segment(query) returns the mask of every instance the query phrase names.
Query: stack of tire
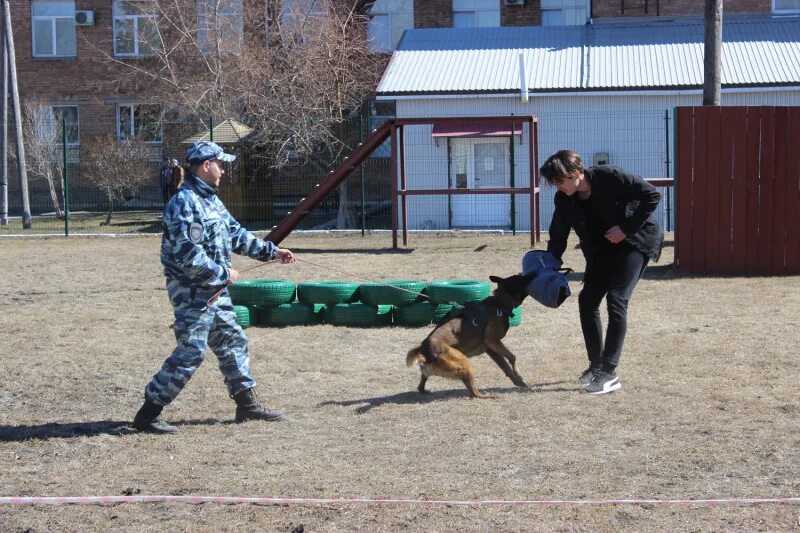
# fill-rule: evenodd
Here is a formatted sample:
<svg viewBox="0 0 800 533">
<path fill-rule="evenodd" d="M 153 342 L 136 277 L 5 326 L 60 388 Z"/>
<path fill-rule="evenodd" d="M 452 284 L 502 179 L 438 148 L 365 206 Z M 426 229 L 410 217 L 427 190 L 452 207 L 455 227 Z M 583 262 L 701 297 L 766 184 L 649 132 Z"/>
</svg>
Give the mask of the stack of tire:
<svg viewBox="0 0 800 533">
<path fill-rule="evenodd" d="M 229 287 L 238 323 L 243 327 L 258 325 L 275 327 L 326 323 L 337 326 L 360 327 L 381 327 L 393 325 L 408 327 L 422 327 L 441 322 L 457 306 L 483 299 L 490 295 L 490 285 L 482 281 L 455 279 L 443 281 L 426 282 L 406 280 L 394 280 L 359 284 L 345 281 L 324 281 L 295 283 L 287 280 L 257 280 L 241 281 Z M 516 308 L 510 322 L 512 326 L 520 325 L 522 309 Z"/>
<path fill-rule="evenodd" d="M 296 291 L 296 284 L 292 281 L 276 279 L 258 279 L 238 282 L 228 287 L 229 292 L 233 303 L 237 321 L 243 328 L 252 325 L 286 326 L 318 323 L 318 310 L 303 304 L 295 303 Z"/>
</svg>

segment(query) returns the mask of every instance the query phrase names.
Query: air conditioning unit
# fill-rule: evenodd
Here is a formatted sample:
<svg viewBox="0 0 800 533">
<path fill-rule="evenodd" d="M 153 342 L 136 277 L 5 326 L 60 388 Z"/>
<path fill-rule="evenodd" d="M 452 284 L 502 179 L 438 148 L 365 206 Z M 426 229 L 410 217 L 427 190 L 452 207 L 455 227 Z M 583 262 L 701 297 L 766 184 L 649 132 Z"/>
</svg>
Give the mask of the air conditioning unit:
<svg viewBox="0 0 800 533">
<path fill-rule="evenodd" d="M 95 24 L 94 19 L 94 11 L 90 10 L 80 10 L 75 12 L 75 24 L 79 26 L 92 26 Z"/>
<path fill-rule="evenodd" d="M 525 0 L 504 0 L 504 4 L 507 6 L 524 6 L 525 4 Z"/>
</svg>

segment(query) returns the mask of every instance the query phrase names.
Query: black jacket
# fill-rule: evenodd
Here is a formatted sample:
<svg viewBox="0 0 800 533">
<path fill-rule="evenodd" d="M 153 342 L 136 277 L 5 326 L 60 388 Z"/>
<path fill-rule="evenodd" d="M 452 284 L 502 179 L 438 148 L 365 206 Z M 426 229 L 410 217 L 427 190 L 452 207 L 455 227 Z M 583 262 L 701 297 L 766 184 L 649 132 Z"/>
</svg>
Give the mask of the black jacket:
<svg viewBox="0 0 800 533">
<path fill-rule="evenodd" d="M 577 194 L 570 197 L 559 191 L 555 196 L 555 209 L 549 231 L 550 238 L 547 250 L 560 260 L 565 250 L 570 229 L 574 229 L 579 238 L 583 253 L 588 261 L 596 253 L 605 248 L 608 243 L 603 236 L 608 229 L 618 225 L 626 235 L 625 241 L 654 261 L 659 259 L 663 243 L 663 231 L 653 215 L 662 196 L 655 187 L 640 177 L 613 166 L 598 166 L 585 169 L 584 176 L 591 184 L 591 194 L 589 198 L 594 217 L 578 203 Z M 595 227 L 599 223 L 601 227 Z"/>
</svg>

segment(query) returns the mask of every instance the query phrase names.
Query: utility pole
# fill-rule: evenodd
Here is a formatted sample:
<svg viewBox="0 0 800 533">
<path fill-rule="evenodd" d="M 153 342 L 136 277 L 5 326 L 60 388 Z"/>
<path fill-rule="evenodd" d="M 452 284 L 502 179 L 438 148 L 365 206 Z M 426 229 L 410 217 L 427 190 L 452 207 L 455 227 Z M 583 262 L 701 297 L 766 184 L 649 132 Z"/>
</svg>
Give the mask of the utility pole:
<svg viewBox="0 0 800 533">
<path fill-rule="evenodd" d="M 12 104 L 14 108 L 15 131 L 18 166 L 18 171 L 20 182 L 20 191 L 22 198 L 23 213 L 22 215 L 23 229 L 31 229 L 32 225 L 28 187 L 24 145 L 22 128 L 21 109 L 18 87 L 16 70 L 15 53 L 9 0 L 3 0 L 5 37 L 5 47 L 8 53 L 8 58 L 12 100 Z"/>
<path fill-rule="evenodd" d="M 0 225 L 8 225 L 8 147 L 7 124 L 8 108 L 7 110 L 8 98 L 8 63 L 7 48 L 5 42 L 5 28 L 4 30 L 5 11 L 0 12 L 0 41 L 2 48 L 2 86 L 2 98 L 0 122 L 0 148 L 2 161 L 0 163 Z"/>
<path fill-rule="evenodd" d="M 703 106 L 719 106 L 721 98 L 721 64 L 722 42 L 722 0 L 705 0 L 705 32 L 704 55 L 704 77 Z"/>
</svg>

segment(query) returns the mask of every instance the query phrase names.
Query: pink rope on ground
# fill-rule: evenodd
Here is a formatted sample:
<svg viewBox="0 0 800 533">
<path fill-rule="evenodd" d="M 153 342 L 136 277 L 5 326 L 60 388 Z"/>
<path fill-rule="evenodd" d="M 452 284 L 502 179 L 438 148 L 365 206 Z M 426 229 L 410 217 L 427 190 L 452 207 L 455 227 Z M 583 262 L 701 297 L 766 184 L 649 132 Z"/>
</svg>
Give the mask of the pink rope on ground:
<svg viewBox="0 0 800 533">
<path fill-rule="evenodd" d="M 230 504 L 281 505 L 387 504 L 395 504 L 461 506 L 477 506 L 566 505 L 634 505 L 667 504 L 710 505 L 776 504 L 800 504 L 800 497 L 752 498 L 668 499 L 611 499 L 577 500 L 434 500 L 412 499 L 329 498 L 234 497 L 222 496 L 131 495 L 133 496 L 87 496 L 65 497 L 0 497 L 0 504 L 23 505 L 104 504 L 129 503 L 183 503 L 200 504 L 207 503 Z"/>
</svg>

